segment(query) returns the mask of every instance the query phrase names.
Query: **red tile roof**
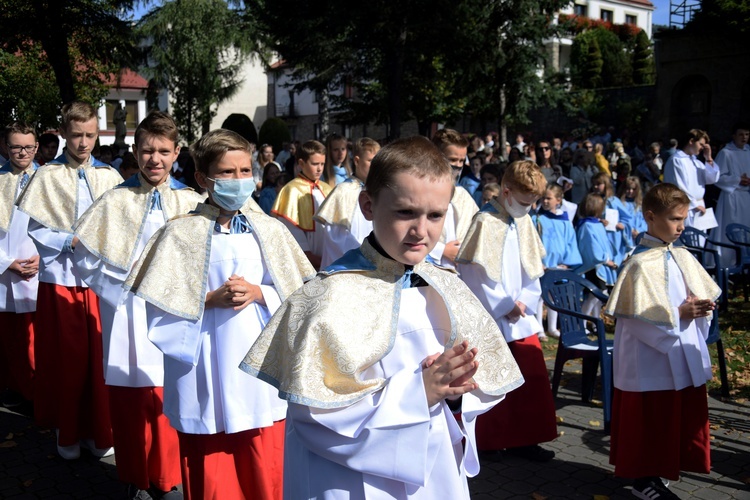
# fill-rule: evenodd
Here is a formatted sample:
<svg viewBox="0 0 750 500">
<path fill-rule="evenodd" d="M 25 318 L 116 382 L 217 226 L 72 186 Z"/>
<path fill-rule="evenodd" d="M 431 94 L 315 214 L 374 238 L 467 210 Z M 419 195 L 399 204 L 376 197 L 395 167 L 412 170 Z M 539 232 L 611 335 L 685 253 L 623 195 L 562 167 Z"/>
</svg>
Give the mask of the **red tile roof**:
<svg viewBox="0 0 750 500">
<path fill-rule="evenodd" d="M 113 87 L 125 89 L 148 89 L 148 81 L 137 73 L 127 68 L 120 71 L 119 76 L 119 82 L 118 79 L 118 75 L 111 74 L 107 80 L 107 84 Z"/>
</svg>

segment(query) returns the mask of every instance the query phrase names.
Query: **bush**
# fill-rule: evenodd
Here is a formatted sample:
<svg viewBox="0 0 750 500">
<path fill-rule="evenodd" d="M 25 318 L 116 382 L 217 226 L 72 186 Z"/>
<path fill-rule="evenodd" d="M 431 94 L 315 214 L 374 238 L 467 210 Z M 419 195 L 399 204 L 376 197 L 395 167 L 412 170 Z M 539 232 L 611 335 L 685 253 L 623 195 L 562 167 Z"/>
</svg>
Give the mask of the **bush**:
<svg viewBox="0 0 750 500">
<path fill-rule="evenodd" d="M 258 134 L 252 120 L 247 115 L 235 113 L 228 116 L 222 124 L 221 128 L 227 129 L 236 132 L 250 142 L 258 145 Z"/>
<path fill-rule="evenodd" d="M 281 151 L 283 142 L 291 142 L 291 135 L 285 121 L 279 118 L 274 117 L 266 120 L 260 128 L 259 137 L 260 144 L 268 144 L 272 146 L 273 150 L 276 155 Z"/>
</svg>

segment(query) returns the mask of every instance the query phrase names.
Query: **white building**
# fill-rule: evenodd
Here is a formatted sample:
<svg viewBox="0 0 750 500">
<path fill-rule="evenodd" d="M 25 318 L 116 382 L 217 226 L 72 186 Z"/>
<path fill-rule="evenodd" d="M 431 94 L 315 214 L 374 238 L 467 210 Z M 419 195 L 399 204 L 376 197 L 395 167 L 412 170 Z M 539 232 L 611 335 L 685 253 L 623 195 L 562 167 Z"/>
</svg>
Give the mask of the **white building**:
<svg viewBox="0 0 750 500">
<path fill-rule="evenodd" d="M 615 24 L 631 24 L 644 30 L 650 40 L 652 35 L 652 19 L 655 6 L 648 0 L 575 0 L 574 3 L 559 12 L 559 16 L 576 16 L 585 17 L 594 20 L 599 20 Z M 562 70 L 569 66 L 573 37 L 562 37 L 558 39 L 550 40 L 546 42 L 551 67 L 556 70 Z"/>
<path fill-rule="evenodd" d="M 256 58 L 250 58 L 245 63 L 240 77 L 243 81 L 239 89 L 233 97 L 219 105 L 216 116 L 212 119 L 211 129 L 219 128 L 227 117 L 232 114 L 244 114 L 250 118 L 258 131 L 266 118 L 274 115 L 268 112 L 268 88 L 266 71 L 262 62 Z"/>
</svg>

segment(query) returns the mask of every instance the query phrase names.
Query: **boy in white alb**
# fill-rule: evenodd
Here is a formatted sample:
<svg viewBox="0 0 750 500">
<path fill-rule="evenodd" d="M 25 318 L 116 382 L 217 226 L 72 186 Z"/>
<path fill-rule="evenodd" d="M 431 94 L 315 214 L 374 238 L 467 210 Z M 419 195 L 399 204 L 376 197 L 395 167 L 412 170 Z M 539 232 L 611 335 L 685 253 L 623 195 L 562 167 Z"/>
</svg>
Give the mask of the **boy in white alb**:
<svg viewBox="0 0 750 500">
<path fill-rule="evenodd" d="M 0 390 L 6 385 L 18 397 L 31 401 L 34 395 L 34 330 L 38 280 L 39 256 L 33 242 L 27 235 L 29 217 L 15 207 L 15 201 L 36 171 L 37 167 L 33 160 L 38 146 L 34 129 L 26 124 L 16 122 L 5 128 L 4 133 L 9 159 L 0 169 L 0 195 L 2 199 L 0 206 L 0 321 L 4 325 L 0 337 L 1 371 L 5 371 L 8 379 L 4 384 L 0 379 Z"/>
<path fill-rule="evenodd" d="M 453 267 L 461 244 L 466 235 L 474 215 L 478 210 L 477 204 L 466 189 L 457 185 L 465 164 L 468 145 L 468 140 L 456 131 L 451 129 L 442 129 L 437 131 L 431 140 L 441 151 L 452 167 L 453 180 L 455 187 L 451 199 L 440 240 L 430 254 L 434 261 L 444 266 Z"/>
<path fill-rule="evenodd" d="M 539 443 L 550 441 L 557 437 L 555 409 L 544 357 L 537 334 L 544 330 L 534 316 L 541 294 L 540 278 L 544 271 L 543 259 L 546 253 L 531 218 L 528 214 L 533 203 L 545 192 L 546 180 L 538 166 L 532 161 L 516 161 L 507 166 L 502 181 L 500 195 L 489 202 L 475 217 L 460 250 L 457 260 L 461 277 L 493 317 L 504 336 L 525 380 L 524 386 L 511 393 L 503 403 L 480 417 L 477 424 L 477 442 L 480 450 L 507 450 L 512 453 L 531 460 L 543 462 L 553 459 L 554 452 L 540 447 Z"/>
<path fill-rule="evenodd" d="M 36 378 L 34 415 L 38 424 L 57 428 L 57 451 L 63 458 L 74 459 L 80 457 L 80 445 L 86 446 L 95 456 L 105 456 L 113 453 L 108 397 L 103 375 L 101 327 L 97 297 L 79 276 L 73 264 L 73 251 L 78 241 L 73 232 L 74 223 L 103 193 L 121 183 L 123 179 L 116 170 L 92 157 L 91 153 L 98 136 L 98 115 L 96 109 L 88 103 L 74 102 L 63 106 L 61 134 L 66 140 L 66 153 L 39 168 L 17 202 L 20 209 L 30 216 L 29 235 L 34 241 L 40 256 L 39 284 L 37 309 L 44 312 L 38 316 L 35 333 Z"/>
<path fill-rule="evenodd" d="M 326 230 L 325 226 L 315 221 L 314 215 L 333 188 L 327 183 L 320 180 L 326 161 L 326 147 L 318 141 L 306 141 L 299 149 L 296 156 L 300 173 L 295 179 L 285 185 L 279 193 L 274 203 L 271 214 L 283 222 L 292 234 L 316 270 L 320 268 Z"/>
<path fill-rule="evenodd" d="M 136 128 L 134 150 L 140 169 L 139 173 L 105 194 L 90 207 L 75 224 L 74 229 L 79 241 L 74 253 L 74 259 L 79 275 L 98 296 L 102 323 L 105 381 L 109 387 L 113 437 L 115 442 L 118 477 L 129 486 L 130 498 L 139 498 L 139 492 L 149 490 L 158 498 L 181 483 L 177 434 L 163 414 L 163 355 L 147 338 L 148 327 L 145 302 L 122 288 L 134 263 L 153 234 L 169 219 L 192 210 L 205 198 L 171 177 L 169 173 L 179 153 L 177 126 L 169 115 L 156 111 L 149 114 Z"/>
<path fill-rule="evenodd" d="M 281 499 L 285 402 L 277 398 L 272 387 L 245 374 L 237 367 L 267 321 L 285 297 L 302 285 L 302 279 L 315 273 L 302 251 L 282 224 L 266 215 L 250 198 L 253 188 L 251 145 L 237 133 L 221 129 L 207 133 L 190 148 L 195 162 L 197 183 L 208 190 L 208 203 L 199 205 L 193 213 L 172 219 L 152 237 L 126 283 L 132 292 L 146 301 L 150 340 L 164 353 L 164 412 L 178 432 L 184 493 L 187 499 L 223 498 Z"/>
<path fill-rule="evenodd" d="M 615 465 L 615 475 L 635 479 L 632 492 L 636 497 L 644 499 L 678 499 L 659 478 L 677 480 L 681 471 L 710 473 L 710 436 L 705 382 L 712 378 L 711 363 L 706 343 L 712 312 L 721 291 L 697 261 L 685 248 L 672 246 L 683 230 L 691 204 L 689 197 L 673 184 L 664 183 L 652 187 L 644 197 L 642 208 L 649 229 L 620 273 L 604 313 L 617 318 L 613 356 L 615 390 L 612 416 L 610 462 Z"/>
<path fill-rule="evenodd" d="M 373 231 L 358 250 L 352 250 L 296 292 L 283 304 L 243 361 L 242 369 L 279 387 L 279 395 L 289 401 L 285 456 L 284 487 L 286 499 L 469 498 L 467 478 L 479 472 L 473 429 L 476 416 L 500 401 L 504 395 L 523 381 L 495 323 L 452 270 L 439 268 L 424 260 L 439 238 L 453 188 L 450 167 L 440 152 L 426 138 L 416 137 L 392 142 L 376 155 L 360 201 L 363 214 L 373 223 Z M 457 419 L 451 410 L 462 412 Z"/>
<path fill-rule="evenodd" d="M 679 150 L 667 160 L 664 169 L 664 182 L 674 184 L 686 194 L 690 200 L 688 215 L 685 225 L 692 227 L 694 218 L 706 212 L 704 197 L 706 185 L 713 184 L 719 180 L 720 174 L 720 167 L 712 158 L 708 135 L 704 130 L 692 129 L 684 137 Z M 697 157 L 701 153 L 706 163 L 701 162 Z"/>
<path fill-rule="evenodd" d="M 348 251 L 359 247 L 364 239 L 372 231 L 372 223 L 365 218 L 359 206 L 359 195 L 363 188 L 369 173 L 371 161 L 380 148 L 379 143 L 367 137 L 357 140 L 353 149 L 355 170 L 353 176 L 338 184 L 329 195 L 317 211 L 314 217 L 316 221 L 325 225 L 326 229 L 321 260 L 321 267 L 325 268 L 342 256 Z"/>
</svg>

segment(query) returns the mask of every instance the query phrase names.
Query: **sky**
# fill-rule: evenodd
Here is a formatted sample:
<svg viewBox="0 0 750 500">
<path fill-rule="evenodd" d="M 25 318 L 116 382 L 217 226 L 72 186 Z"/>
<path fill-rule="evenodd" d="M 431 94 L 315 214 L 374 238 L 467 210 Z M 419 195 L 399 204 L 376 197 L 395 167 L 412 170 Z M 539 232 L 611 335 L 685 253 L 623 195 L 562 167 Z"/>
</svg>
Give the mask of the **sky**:
<svg viewBox="0 0 750 500">
<path fill-rule="evenodd" d="M 650 0 L 656 8 L 653 13 L 652 21 L 653 25 L 668 25 L 669 23 L 670 0 Z M 134 18 L 136 21 L 152 8 L 153 8 L 154 4 L 158 4 L 158 2 L 151 1 L 144 5 L 140 5 L 135 9 Z"/>
</svg>

